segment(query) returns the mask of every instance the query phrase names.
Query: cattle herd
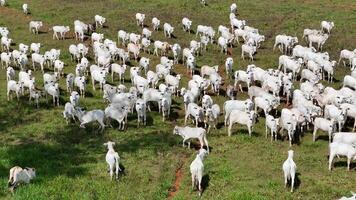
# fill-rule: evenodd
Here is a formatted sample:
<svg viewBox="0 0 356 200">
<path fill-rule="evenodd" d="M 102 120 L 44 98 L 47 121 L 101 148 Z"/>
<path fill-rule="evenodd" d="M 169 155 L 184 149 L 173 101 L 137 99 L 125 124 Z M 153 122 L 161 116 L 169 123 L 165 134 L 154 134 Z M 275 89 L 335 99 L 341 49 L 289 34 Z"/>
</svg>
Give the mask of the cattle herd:
<svg viewBox="0 0 356 200">
<path fill-rule="evenodd" d="M 247 126 L 250 137 L 257 117 L 264 117 L 266 139 L 270 133 L 271 141 L 276 140 L 285 133 L 291 147 L 312 125 L 314 142 L 319 129 L 327 133 L 329 138 L 329 170 L 331 170 L 334 157 L 347 156 L 347 170 L 350 170 L 350 161 L 356 158 L 356 133 L 342 131 L 348 129 L 346 121 L 354 119 L 353 131 L 356 125 L 356 50 L 341 50 L 338 62 L 330 59 L 328 52 L 321 52 L 335 26 L 333 22 L 322 21 L 320 29 L 304 29 L 303 38 L 309 46 L 298 45 L 298 38 L 282 34 L 276 36 L 273 49 L 278 48 L 282 54 L 278 61 L 278 69 L 264 69 L 253 64 L 248 65 L 246 70 L 233 71 L 234 58 L 229 57 L 221 65 L 225 66 L 226 80 L 232 79 L 234 84 L 226 86 L 226 100 L 223 105 L 223 113 L 218 104 L 214 102 L 210 95 L 220 95 L 224 79 L 219 73 L 219 66 L 201 66 L 199 75 L 195 59 L 208 50 L 208 46 L 218 45 L 222 53 L 228 54 L 228 47 L 244 42 L 241 46 L 241 59 L 246 55 L 253 61 L 256 53 L 266 39 L 257 28 L 246 25 L 246 21 L 236 17 L 237 6 L 234 2 L 230 7 L 230 27 L 219 25 L 217 33 L 212 26 L 198 25 L 193 36 L 200 39 L 190 40 L 190 46 L 183 48 L 178 43 L 172 44 L 168 42 L 174 33 L 175 27 L 167 22 L 162 25 L 158 18 L 152 17 L 151 30 L 146 26 L 147 18 L 142 12 L 135 15 L 137 26 L 142 27 L 142 33 L 129 33 L 124 30 L 118 30 L 118 42 L 105 38 L 103 34 L 96 32 L 106 24 L 106 17 L 95 15 L 93 24 L 87 24 L 78 20 L 74 20 L 74 29 L 75 39 L 80 42 L 89 37 L 90 49 L 87 42 L 69 45 L 72 62 L 76 62 L 75 71 L 66 75 L 66 88 L 70 101 L 64 104 L 63 116 L 68 123 L 79 121 L 82 129 L 89 123 L 96 122 L 100 123 L 100 131 L 111 125 L 110 120 L 118 121 L 120 130 L 126 130 L 128 115 L 137 112 L 137 126 L 146 126 L 146 115 L 151 111 L 152 105 L 156 103 L 164 121 L 171 115 L 172 98 L 181 98 L 184 103 L 185 117 L 184 126 L 174 126 L 173 133 L 183 137 L 183 147 L 191 139 L 197 138 L 202 146 L 190 167 L 193 189 L 197 186 L 200 196 L 202 191 L 201 183 L 204 170 L 203 160 L 209 153 L 207 134 L 217 125 L 220 114 L 225 114 L 224 122 L 229 137 L 233 134 L 233 125 L 238 124 Z M 53 98 L 53 104 L 59 106 L 60 88 L 58 81 L 64 76 L 63 70 L 65 63 L 60 60 L 62 52 L 55 48 L 41 54 L 41 43 L 34 43 L 27 45 L 19 42 L 19 49 L 10 51 L 12 41 L 9 30 L 5 27 L 0 27 L 1 41 L 1 65 L 6 68 L 7 86 L 7 99 L 11 99 L 13 92 L 18 97 L 26 95 L 39 106 L 38 102 L 44 94 Z M 98 84 L 105 100 L 108 104 L 105 110 L 97 109 L 85 111 L 80 107 L 80 98 L 84 98 L 89 79 L 95 91 Z M 22 182 L 28 183 L 35 175 L 34 169 L 15 167 L 10 170 L 9 185 L 13 187 Z M 289 180 L 293 192 L 297 164 L 293 160 L 294 150 L 289 150 L 287 159 L 282 166 L 286 187 Z M 345 67 L 349 66 L 352 72 L 343 78 L 343 87 L 339 89 L 322 85 L 321 80 L 333 82 L 335 64 Z M 111 179 L 115 173 L 118 178 L 120 157 L 113 147 L 115 143 L 110 141 L 104 144 L 108 149 L 106 160 L 109 166 Z M 187 88 L 181 87 L 181 74 L 177 74 L 173 71 L 179 62 L 185 65 L 189 78 Z M 53 39 L 63 40 L 70 30 L 69 26 L 60 25 L 52 27 Z M 43 74 L 43 91 L 36 89 L 38 85 L 32 72 L 39 67 Z M 155 70 L 150 70 L 150 59 L 139 55 L 143 52 L 153 56 L 160 56 L 160 63 L 156 65 Z M 31 33 L 36 34 L 43 28 L 43 21 L 31 21 L 28 28 Z M 192 33 L 192 21 L 185 17 L 180 25 L 187 35 Z M 151 36 L 162 29 L 168 41 L 152 41 Z M 245 100 L 234 100 L 236 92 L 247 93 L 249 97 Z M 117 86 L 106 83 L 111 72 L 111 82 L 118 80 Z M 128 72 L 132 83 L 125 83 L 124 77 Z M 191 118 L 196 127 L 185 126 Z M 22 6 L 24 14 L 28 14 L 28 4 Z M 129 60 L 138 62 L 136 66 L 129 66 Z M 300 83 L 299 89 L 294 89 L 297 79 Z M 44 68 L 52 69 L 54 73 L 45 72 Z M 7 5 L 5 0 L 1 0 L 1 6 Z M 89 63 L 89 56 L 92 56 L 93 63 Z M 19 70 L 17 77 L 14 67 Z M 204 6 L 206 1 L 201 1 Z"/>
</svg>

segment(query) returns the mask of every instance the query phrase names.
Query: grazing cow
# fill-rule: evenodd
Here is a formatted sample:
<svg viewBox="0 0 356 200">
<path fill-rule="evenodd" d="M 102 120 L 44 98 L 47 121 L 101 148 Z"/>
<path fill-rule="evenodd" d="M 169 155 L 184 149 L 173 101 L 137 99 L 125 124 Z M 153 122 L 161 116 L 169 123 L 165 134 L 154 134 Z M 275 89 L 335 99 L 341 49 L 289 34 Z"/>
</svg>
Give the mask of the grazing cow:
<svg viewBox="0 0 356 200">
<path fill-rule="evenodd" d="M 8 184 L 8 186 L 12 191 L 13 192 L 19 184 L 23 183 L 27 184 L 31 183 L 29 182 L 36 177 L 36 172 L 35 168 L 33 168 L 25 167 L 24 169 L 18 166 L 15 166 L 10 169 Z"/>
</svg>

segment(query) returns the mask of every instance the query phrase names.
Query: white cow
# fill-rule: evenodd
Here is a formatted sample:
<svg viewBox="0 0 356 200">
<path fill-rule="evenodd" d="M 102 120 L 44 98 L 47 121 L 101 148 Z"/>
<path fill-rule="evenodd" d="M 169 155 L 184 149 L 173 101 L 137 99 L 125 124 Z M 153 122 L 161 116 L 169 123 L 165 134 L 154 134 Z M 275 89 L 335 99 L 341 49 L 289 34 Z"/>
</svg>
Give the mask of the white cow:
<svg viewBox="0 0 356 200">
<path fill-rule="evenodd" d="M 221 49 L 221 53 L 225 52 L 227 55 L 227 50 L 228 40 L 225 38 L 221 36 L 221 37 L 218 38 L 218 45 L 219 45 Z"/>
<path fill-rule="evenodd" d="M 121 39 L 122 44 L 123 44 L 125 45 L 128 40 L 129 42 L 129 33 L 126 32 L 122 30 L 119 30 L 118 33 L 118 42 L 119 44 Z"/>
<path fill-rule="evenodd" d="M 322 21 L 321 24 L 321 30 L 324 31 L 325 29 L 326 33 L 330 34 L 331 30 L 334 26 L 334 22 Z"/>
<path fill-rule="evenodd" d="M 293 159 L 294 155 L 294 151 L 293 150 L 289 150 L 288 153 L 288 157 L 286 161 L 284 162 L 282 167 L 284 174 L 284 178 L 285 188 L 287 185 L 289 179 L 291 182 L 291 192 L 293 192 L 295 180 L 296 170 L 297 168 L 295 163 Z"/>
<path fill-rule="evenodd" d="M 78 86 L 79 92 L 80 90 L 80 94 L 84 99 L 85 95 L 86 79 L 86 77 L 84 76 L 77 76 L 77 78 L 76 76 L 74 80 L 74 84 L 77 88 Z"/>
<path fill-rule="evenodd" d="M 29 31 L 35 34 L 38 34 L 39 32 L 39 30 L 43 25 L 42 21 L 30 21 L 29 24 Z"/>
<path fill-rule="evenodd" d="M 143 28 L 142 32 L 142 36 L 145 38 L 150 38 L 152 34 L 152 33 L 153 32 L 146 28 Z"/>
<path fill-rule="evenodd" d="M 12 91 L 16 93 L 17 99 L 18 101 L 19 99 L 20 93 L 22 93 L 23 89 L 23 84 L 22 82 L 18 82 L 17 84 L 17 82 L 13 80 L 9 80 L 7 83 L 7 100 L 10 101 L 8 100 L 12 99 L 11 93 Z"/>
<path fill-rule="evenodd" d="M 144 23 L 145 15 L 146 14 L 136 13 L 135 18 L 136 18 L 136 22 L 138 26 L 144 27 Z"/>
<path fill-rule="evenodd" d="M 329 35 L 327 34 L 323 34 L 321 35 L 310 35 L 308 36 L 309 42 L 309 47 L 313 47 L 312 46 L 313 43 L 317 43 L 317 49 L 321 50 L 322 52 L 322 48 L 324 44 L 329 37 Z"/>
<path fill-rule="evenodd" d="M 333 142 L 345 143 L 348 144 L 352 145 L 356 145 L 356 133 L 352 132 L 336 132 L 338 133 L 334 133 L 333 138 Z"/>
<path fill-rule="evenodd" d="M 205 157 L 208 153 L 209 152 L 204 149 L 200 149 L 198 154 L 193 162 L 191 163 L 190 168 L 191 175 L 192 179 L 192 189 L 194 189 L 194 187 L 198 187 L 199 192 L 199 196 L 201 196 L 202 192 L 201 182 L 203 177 L 204 167 L 203 161 Z M 204 3 L 205 4 L 205 0 L 202 0 Z"/>
<path fill-rule="evenodd" d="M 173 134 L 176 135 L 180 135 L 183 139 L 183 147 L 185 146 L 185 142 L 190 139 L 195 139 L 195 138 L 199 140 L 201 147 L 200 149 L 203 149 L 204 143 L 207 147 L 207 152 L 209 152 L 209 147 L 208 142 L 206 137 L 206 133 L 205 129 L 196 127 L 196 128 L 189 127 L 187 126 L 183 127 L 175 126 L 173 130 Z M 190 148 L 190 141 L 188 141 L 188 148 Z"/>
<path fill-rule="evenodd" d="M 179 58 L 180 54 L 181 56 L 181 50 L 182 52 L 181 46 L 179 44 L 175 43 L 172 47 L 172 49 L 174 60 L 174 64 L 178 64 Z M 354 62 L 356 63 L 356 61 Z M 354 65 L 356 66 L 356 64 Z"/>
<path fill-rule="evenodd" d="M 164 35 L 169 38 L 171 38 L 172 34 L 174 30 L 174 26 L 173 28 L 169 23 L 164 23 L 164 27 L 163 25 L 164 31 Z"/>
<path fill-rule="evenodd" d="M 139 55 L 140 51 L 140 49 L 138 45 L 131 43 L 130 42 L 127 46 L 127 48 L 128 52 L 133 54 L 136 61 L 137 60 L 138 60 Z"/>
<path fill-rule="evenodd" d="M 41 46 L 41 44 L 39 43 L 31 43 L 30 47 L 30 51 L 36 53 L 38 53 L 39 54 Z"/>
<path fill-rule="evenodd" d="M 202 108 L 195 103 L 189 103 L 186 110 L 185 115 L 185 121 L 184 123 L 186 126 L 187 122 L 187 121 L 190 116 L 193 117 L 194 121 L 196 125 L 197 128 L 199 122 L 204 122 L 204 113 L 203 108 Z"/>
<path fill-rule="evenodd" d="M 230 77 L 232 74 L 233 66 L 234 62 L 232 57 L 228 57 L 225 62 L 225 68 L 227 76 Z"/>
<path fill-rule="evenodd" d="M 159 30 L 160 20 L 157 18 L 156 17 L 152 18 L 153 31 L 154 30 Z"/>
<path fill-rule="evenodd" d="M 251 61 L 253 61 L 253 56 L 256 52 L 256 46 L 252 46 L 244 44 L 241 47 L 241 52 L 242 50 L 241 56 L 243 59 L 244 61 L 244 55 L 246 52 L 249 56 Z"/>
<path fill-rule="evenodd" d="M 157 39 L 154 43 L 154 52 L 153 54 L 158 56 L 158 49 L 161 50 L 161 56 L 166 54 L 167 52 L 168 49 L 169 51 L 170 45 L 166 42 L 162 42 L 158 40 Z"/>
<path fill-rule="evenodd" d="M 69 73 L 68 75 L 67 73 L 66 80 L 66 86 L 67 92 L 71 93 L 73 91 L 74 85 L 74 81 L 75 77 L 73 73 Z"/>
<path fill-rule="evenodd" d="M 53 99 L 53 105 L 55 105 L 59 106 L 59 98 L 60 94 L 59 87 L 58 83 L 54 83 L 50 82 L 52 83 L 48 83 L 44 85 L 44 87 L 46 94 L 46 98 L 48 93 L 50 95 L 51 95 Z"/>
<path fill-rule="evenodd" d="M 6 75 L 7 81 L 12 80 L 14 80 L 15 76 L 15 70 L 11 67 L 7 67 L 6 70 Z"/>
<path fill-rule="evenodd" d="M 351 160 L 356 160 L 356 147 L 352 145 L 344 143 L 334 142 L 329 144 L 329 169 L 331 172 L 333 160 L 335 156 L 339 157 L 340 156 L 346 156 L 347 158 L 347 169 L 350 170 L 350 166 Z"/>
<path fill-rule="evenodd" d="M 112 64 L 111 65 L 111 70 L 112 82 L 114 79 L 114 73 L 117 73 L 119 76 L 119 80 L 120 84 L 122 82 L 124 82 L 124 74 L 126 70 L 127 66 L 125 64 L 121 65 L 114 63 Z"/>
<path fill-rule="evenodd" d="M 143 123 L 141 124 L 146 125 L 146 101 L 142 99 L 137 99 L 135 104 L 135 108 L 137 113 L 138 122 L 137 127 L 139 127 L 140 123 Z"/>
<path fill-rule="evenodd" d="M 277 135 L 279 123 L 279 118 L 275 118 L 272 116 L 268 114 L 266 116 L 265 126 L 266 130 L 266 139 L 268 135 L 268 129 L 270 130 L 271 136 L 271 141 L 275 140 L 276 142 L 277 138 Z"/>
<path fill-rule="evenodd" d="M 2 52 L 0 56 L 2 68 L 4 69 L 8 67 L 9 67 L 9 65 L 11 61 L 11 53 L 3 52 Z M 5 67 L 4 65 L 5 63 Z"/>
<path fill-rule="evenodd" d="M 22 5 L 22 7 L 23 13 L 27 15 L 28 13 L 29 15 L 28 8 L 28 3 L 27 5 L 26 3 Z"/>
<path fill-rule="evenodd" d="M 231 130 L 234 123 L 237 123 L 242 125 L 246 125 L 248 129 L 249 136 L 251 137 L 253 129 L 253 124 L 255 123 L 256 117 L 256 113 L 253 111 L 246 112 L 238 110 L 232 110 L 228 116 L 229 125 L 228 128 L 228 136 L 231 136 Z"/>
<path fill-rule="evenodd" d="M 35 178 L 36 176 L 36 172 L 35 168 L 31 168 L 27 167 L 23 169 L 21 167 L 17 166 L 10 168 L 10 170 L 8 183 L 8 187 L 13 191 L 18 185 L 22 183 L 29 184 L 31 180 Z"/>
<path fill-rule="evenodd" d="M 52 31 L 53 29 L 54 34 L 53 32 L 53 39 L 57 38 L 56 39 L 58 40 L 63 39 L 65 39 L 65 34 L 70 31 L 70 30 L 69 26 L 53 26 Z M 59 33 L 59 37 L 58 35 Z"/>
<path fill-rule="evenodd" d="M 99 15 L 96 15 L 94 16 L 95 22 L 96 27 L 100 27 L 101 25 L 101 28 L 106 21 L 106 18 L 103 17 Z"/>
<path fill-rule="evenodd" d="M 183 30 L 186 31 L 190 32 L 189 33 L 189 35 L 191 31 L 190 31 L 192 23 L 192 21 L 185 17 L 182 19 Z"/>
<path fill-rule="evenodd" d="M 350 65 L 351 65 L 352 61 L 353 58 L 356 57 L 356 48 L 354 51 L 346 50 L 348 49 L 344 49 L 340 52 L 340 56 L 339 59 L 338 64 L 340 64 L 340 61 L 343 60 L 344 67 L 346 64 L 345 62 L 344 59 L 348 60 Z"/>
<path fill-rule="evenodd" d="M 105 159 L 109 166 L 110 176 L 112 181 L 113 175 L 114 167 L 115 169 L 116 179 L 118 179 L 118 172 L 121 171 L 119 164 L 120 160 L 120 158 L 117 152 L 116 153 L 113 147 L 115 144 L 115 142 L 108 141 L 107 143 L 104 143 L 104 146 L 107 146 L 108 150 L 107 154 L 106 155 Z"/>
<path fill-rule="evenodd" d="M 329 138 L 329 143 L 331 142 L 331 138 L 334 130 L 335 128 L 335 124 L 333 119 L 329 120 L 320 117 L 316 117 L 318 118 L 315 118 L 314 123 L 313 140 L 313 142 L 315 142 L 316 136 L 317 131 L 320 129 L 320 130 L 328 132 Z"/>
<path fill-rule="evenodd" d="M 210 107 L 212 108 L 207 108 L 205 114 L 205 122 L 206 126 L 208 123 L 208 128 L 207 133 L 209 133 L 211 128 L 212 125 L 216 129 L 217 121 L 220 114 L 220 106 L 217 104 L 215 104 Z M 212 124 L 211 126 L 211 122 Z"/>
<path fill-rule="evenodd" d="M 100 110 L 83 111 L 79 108 L 77 108 L 76 111 L 76 115 L 80 122 L 81 122 L 80 127 L 81 128 L 85 128 L 85 124 L 87 124 L 96 121 L 100 124 L 99 131 L 100 129 L 102 133 L 104 131 L 105 127 L 104 121 L 105 115 L 104 111 Z"/>
</svg>

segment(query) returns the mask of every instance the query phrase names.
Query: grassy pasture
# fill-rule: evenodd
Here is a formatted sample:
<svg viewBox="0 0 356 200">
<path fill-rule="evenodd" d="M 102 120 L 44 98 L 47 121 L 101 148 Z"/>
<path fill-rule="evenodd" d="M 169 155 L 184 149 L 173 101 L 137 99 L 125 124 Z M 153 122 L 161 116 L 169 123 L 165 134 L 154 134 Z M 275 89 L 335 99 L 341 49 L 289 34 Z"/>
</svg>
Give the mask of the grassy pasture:
<svg viewBox="0 0 356 200">
<path fill-rule="evenodd" d="M 6 102 L 6 87 L 5 70 L 0 69 L 0 88 L 0 198 L 33 199 L 166 199 L 176 178 L 176 169 L 180 169 L 181 181 L 173 199 L 199 199 L 197 193 L 191 190 L 191 180 L 189 170 L 190 162 L 195 158 L 196 150 L 181 147 L 181 138 L 172 135 L 172 129 L 176 124 L 183 125 L 182 98 L 174 98 L 173 112 L 170 120 L 162 124 L 160 115 L 156 112 L 148 113 L 148 127 L 136 128 L 136 114 L 129 116 L 128 130 L 124 132 L 108 127 L 103 134 L 97 133 L 97 125 L 88 125 L 86 130 L 78 128 L 77 124 L 66 124 L 62 116 L 63 105 L 69 99 L 65 89 L 65 80 L 61 79 L 61 107 L 53 108 L 51 101 L 41 100 L 40 109 L 29 103 L 27 97 L 22 97 L 20 101 Z M 300 143 L 293 145 L 298 171 L 297 190 L 292 194 L 283 187 L 282 164 L 286 158 L 289 145 L 287 141 L 270 142 L 264 135 L 264 117 L 260 118 L 250 139 L 245 127 L 235 126 L 232 137 L 227 137 L 226 129 L 221 123 L 224 117 L 221 117 L 219 127 L 207 136 L 212 150 L 205 162 L 204 191 L 202 198 L 207 199 L 335 199 L 356 190 L 355 161 L 351 172 L 346 172 L 346 159 L 338 160 L 332 173 L 327 170 L 328 143 L 325 135 L 320 136 L 314 144 L 309 130 Z M 61 58 L 66 64 L 65 73 L 74 72 L 75 63 L 70 61 L 68 46 L 76 42 L 72 37 L 62 41 L 52 40 L 52 32 L 47 30 L 54 25 L 70 25 L 73 30 L 73 20 L 79 19 L 85 22 L 93 22 L 94 14 L 99 14 L 107 18 L 106 28 L 97 30 L 112 40 L 117 40 L 117 30 L 122 29 L 132 33 L 142 31 L 135 23 L 135 12 L 146 13 L 145 24 L 149 26 L 152 17 L 157 16 L 162 24 L 167 21 L 175 27 L 174 38 L 166 40 L 171 44 L 178 42 L 185 47 L 196 35 L 183 32 L 180 24 L 182 17 L 188 17 L 193 21 L 194 27 L 198 24 L 210 25 L 216 28 L 221 24 L 228 25 L 229 5 L 233 2 L 226 0 L 208 0 L 208 7 L 202 7 L 197 1 L 181 0 L 107 0 L 97 1 L 91 0 L 81 1 L 27 0 L 31 14 L 25 17 L 21 11 L 22 0 L 11 0 L 6 8 L 0 7 L 0 26 L 7 26 L 10 30 L 10 37 L 14 39 L 13 50 L 21 43 L 42 42 L 41 52 L 57 47 L 62 50 Z M 284 33 L 298 36 L 301 44 L 305 45 L 301 38 L 303 28 L 319 28 L 321 20 L 333 20 L 336 26 L 324 47 L 329 53 L 332 59 L 337 60 L 341 49 L 354 49 L 356 45 L 356 3 L 352 0 L 265 1 L 261 0 L 249 1 L 243 0 L 237 2 L 240 18 L 246 19 L 248 24 L 259 29 L 268 38 L 256 56 L 255 64 L 264 68 L 277 67 L 280 53 L 272 50 L 275 35 Z M 18 189 L 13 197 L 7 189 L 8 170 L 15 165 L 36 167 L 38 177 L 32 184 Z M 115 141 L 124 170 L 117 182 L 110 182 L 106 169 L 105 157 L 106 149 L 102 144 L 108 140 Z M 208 47 L 208 51 L 197 59 L 197 66 L 223 64 L 226 57 L 215 45 Z M 81 105 L 88 109 L 105 109 L 99 90 L 93 92 L 90 82 L 87 87 L 87 98 L 81 100 Z M 46 24 L 42 34 L 32 36 L 27 29 L 29 20 L 41 20 Z M 244 69 L 251 62 L 240 60 L 240 45 L 236 45 L 233 51 L 234 69 Z M 342 77 L 351 71 L 340 65 L 336 71 L 334 87 L 341 87 Z M 42 88 L 42 73 L 36 72 L 36 87 Z M 153 32 L 153 40 L 165 40 L 163 32 Z M 151 58 L 151 69 L 160 61 L 151 55 L 141 54 Z M 177 65 L 174 72 L 185 74 L 185 66 Z M 212 98 L 221 105 L 227 98 L 220 96 Z M 238 93 L 237 98 L 244 99 L 247 94 Z M 186 87 L 188 77 L 184 76 L 182 85 Z M 116 79 L 113 83 L 109 77 L 109 83 L 118 84 Z M 125 82 L 129 83 L 128 73 Z M 137 65 L 131 61 L 130 66 Z"/>
</svg>

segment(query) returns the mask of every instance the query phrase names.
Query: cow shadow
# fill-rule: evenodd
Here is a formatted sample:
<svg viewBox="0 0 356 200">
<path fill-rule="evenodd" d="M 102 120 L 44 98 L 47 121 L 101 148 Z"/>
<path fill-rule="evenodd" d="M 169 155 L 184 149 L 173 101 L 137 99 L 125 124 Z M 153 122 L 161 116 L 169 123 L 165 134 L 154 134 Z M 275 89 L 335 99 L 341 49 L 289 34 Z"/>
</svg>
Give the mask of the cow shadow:
<svg viewBox="0 0 356 200">
<path fill-rule="evenodd" d="M 177 36 L 173 34 L 171 34 L 171 38 L 173 39 L 177 39 Z"/>
<path fill-rule="evenodd" d="M 202 188 L 202 193 L 204 193 L 205 189 L 206 191 L 209 186 L 210 181 L 210 177 L 209 174 L 205 174 L 202 178 L 201 186 Z"/>
<path fill-rule="evenodd" d="M 43 34 L 47 34 L 49 32 L 47 31 L 40 30 L 39 29 L 38 34 L 42 35 Z"/>
<path fill-rule="evenodd" d="M 318 140 L 329 141 L 329 136 L 327 135 L 320 135 L 316 137 L 316 142 Z"/>
<path fill-rule="evenodd" d="M 337 161 L 333 162 L 333 168 L 339 167 L 341 168 L 345 168 L 346 171 L 347 169 L 347 162 L 346 160 L 344 161 Z M 356 170 L 356 164 L 355 162 L 351 162 L 350 165 L 350 171 L 352 170 Z M 338 158 L 336 157 L 335 155 L 334 160 Z"/>
</svg>

